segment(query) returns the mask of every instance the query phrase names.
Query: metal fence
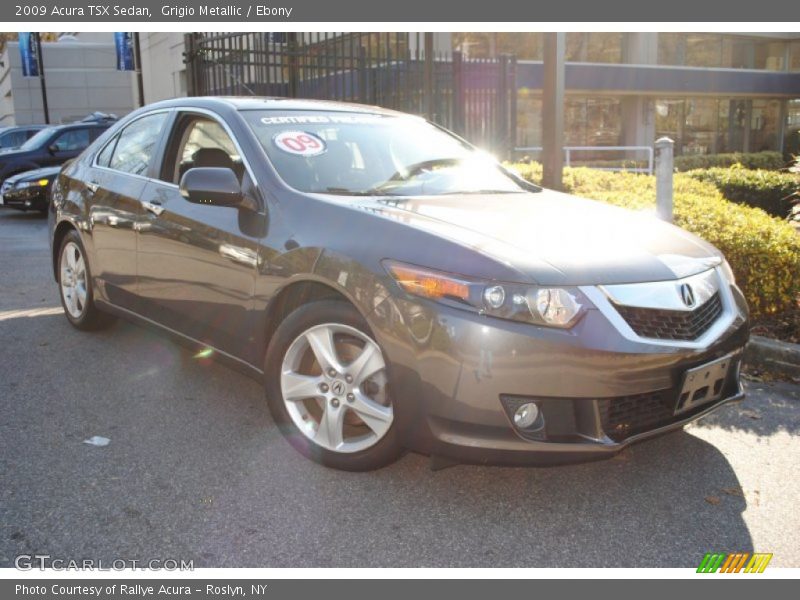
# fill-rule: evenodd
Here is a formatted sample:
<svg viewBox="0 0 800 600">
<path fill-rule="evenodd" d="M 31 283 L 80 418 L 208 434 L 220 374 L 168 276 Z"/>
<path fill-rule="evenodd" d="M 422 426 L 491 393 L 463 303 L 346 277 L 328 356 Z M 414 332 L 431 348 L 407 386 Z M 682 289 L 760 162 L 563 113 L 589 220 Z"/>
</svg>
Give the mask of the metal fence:
<svg viewBox="0 0 800 600">
<path fill-rule="evenodd" d="M 636 172 L 652 175 L 654 171 L 654 148 L 649 146 L 563 146 L 564 156 L 564 166 L 568 167 L 575 166 L 588 166 L 598 170 Z M 543 147 L 539 146 L 515 147 L 513 152 L 517 155 L 540 155 L 543 151 Z M 604 153 L 609 153 L 644 157 L 639 159 L 633 158 L 613 159 L 605 161 L 598 161 L 596 157 Z M 588 154 L 594 158 L 580 160 L 581 154 Z"/>
<path fill-rule="evenodd" d="M 421 115 L 504 157 L 509 155 L 515 146 L 516 116 L 516 59 L 507 54 L 496 59 L 467 59 L 458 52 L 434 52 L 431 38 L 427 34 L 389 33 L 210 33 L 186 34 L 187 87 L 190 95 L 244 95 L 323 99 L 364 103 Z"/>
</svg>

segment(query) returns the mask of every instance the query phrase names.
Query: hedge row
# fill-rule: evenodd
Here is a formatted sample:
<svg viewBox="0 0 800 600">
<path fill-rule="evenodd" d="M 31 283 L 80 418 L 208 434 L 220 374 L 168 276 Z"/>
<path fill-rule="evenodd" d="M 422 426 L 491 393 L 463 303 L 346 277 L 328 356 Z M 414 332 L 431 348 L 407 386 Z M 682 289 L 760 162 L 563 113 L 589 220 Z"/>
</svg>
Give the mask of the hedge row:
<svg viewBox="0 0 800 600">
<path fill-rule="evenodd" d="M 793 201 L 797 196 L 800 189 L 800 174 L 762 170 L 751 170 L 742 168 L 737 165 L 728 169 L 718 168 L 688 171 L 687 175 L 695 179 L 714 184 L 724 197 L 730 201 L 760 208 L 772 215 L 781 218 L 786 218 L 790 213 Z"/>
<path fill-rule="evenodd" d="M 725 168 L 739 165 L 747 169 L 761 169 L 775 171 L 783 169 L 786 165 L 782 152 L 763 151 L 756 153 L 733 153 L 698 155 L 682 155 L 674 157 L 674 167 L 677 172 L 684 172 L 698 169 Z M 647 160 L 642 158 L 636 159 L 583 160 L 573 158 L 573 163 L 576 167 L 580 166 L 602 168 L 619 168 L 624 169 L 647 168 Z M 527 156 L 521 161 L 528 162 Z"/>
<path fill-rule="evenodd" d="M 714 185 L 683 174 L 677 174 L 674 180 L 674 208 L 676 224 L 702 237 L 722 251 L 731 265 L 738 283 L 746 297 L 754 317 L 784 312 L 795 306 L 800 295 L 800 238 L 792 226 L 770 216 L 762 210 L 728 201 Z M 635 210 L 655 210 L 655 178 L 647 175 L 598 171 L 586 168 L 566 168 L 564 174 L 565 190 L 571 193 Z M 510 165 L 522 176 L 536 184 L 541 181 L 541 166 L 534 163 Z"/>
<path fill-rule="evenodd" d="M 674 166 L 677 171 L 682 172 L 697 169 L 722 168 L 740 165 L 747 169 L 781 170 L 785 165 L 785 161 L 781 152 L 765 151 L 756 153 L 733 153 L 702 155 L 683 155 L 674 157 Z"/>
</svg>

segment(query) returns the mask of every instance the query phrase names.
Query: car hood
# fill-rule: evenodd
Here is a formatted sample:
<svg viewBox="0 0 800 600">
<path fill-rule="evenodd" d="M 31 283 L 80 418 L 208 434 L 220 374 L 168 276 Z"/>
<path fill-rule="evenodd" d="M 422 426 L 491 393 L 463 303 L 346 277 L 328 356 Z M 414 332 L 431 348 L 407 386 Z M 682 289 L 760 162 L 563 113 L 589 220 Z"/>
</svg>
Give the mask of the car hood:
<svg viewBox="0 0 800 600">
<path fill-rule="evenodd" d="M 36 180 L 44 178 L 50 179 L 51 178 L 58 175 L 61 169 L 61 165 L 54 167 L 46 167 L 23 172 L 12 176 L 6 179 L 6 182 L 13 184 L 23 181 Z"/>
<path fill-rule="evenodd" d="M 452 240 L 486 254 L 516 269 L 537 283 L 548 285 L 582 285 L 628 283 L 677 279 L 706 270 L 720 261 L 720 254 L 714 247 L 686 231 L 657 219 L 651 213 L 640 213 L 548 190 L 537 193 L 503 194 L 473 194 L 399 198 L 358 198 L 356 206 Z"/>
</svg>

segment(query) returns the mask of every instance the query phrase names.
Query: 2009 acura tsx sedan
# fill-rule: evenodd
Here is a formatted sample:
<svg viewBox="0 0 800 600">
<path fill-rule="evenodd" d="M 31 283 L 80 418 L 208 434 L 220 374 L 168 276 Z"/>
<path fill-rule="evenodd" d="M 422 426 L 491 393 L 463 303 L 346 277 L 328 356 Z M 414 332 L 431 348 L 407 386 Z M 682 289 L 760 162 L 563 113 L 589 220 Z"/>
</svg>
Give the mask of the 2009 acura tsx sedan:
<svg viewBox="0 0 800 600">
<path fill-rule="evenodd" d="M 460 463 L 549 464 L 609 457 L 632 442 L 669 431 L 742 396 L 738 369 L 748 333 L 747 306 L 724 257 L 713 247 L 689 233 L 652 217 L 534 187 L 457 137 L 417 117 L 370 107 L 327 102 L 245 98 L 184 98 L 149 105 L 115 124 L 63 171 L 53 187 L 50 217 L 53 265 L 67 319 L 80 330 L 103 326 L 115 315 L 152 325 L 261 379 L 276 423 L 296 450 L 321 463 L 341 469 L 366 470 L 389 464 L 406 448 Z"/>
</svg>

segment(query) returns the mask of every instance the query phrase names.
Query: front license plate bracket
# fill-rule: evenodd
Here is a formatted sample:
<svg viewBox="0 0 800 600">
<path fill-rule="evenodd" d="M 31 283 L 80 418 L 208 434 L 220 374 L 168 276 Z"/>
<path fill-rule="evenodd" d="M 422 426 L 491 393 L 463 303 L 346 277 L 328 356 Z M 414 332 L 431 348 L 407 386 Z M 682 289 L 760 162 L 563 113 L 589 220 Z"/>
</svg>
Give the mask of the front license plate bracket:
<svg viewBox="0 0 800 600">
<path fill-rule="evenodd" d="M 684 412 L 703 404 L 709 403 L 721 399 L 725 389 L 725 384 L 736 360 L 735 355 L 730 355 L 688 370 L 684 374 L 683 381 L 675 410 L 676 414 Z"/>
</svg>

